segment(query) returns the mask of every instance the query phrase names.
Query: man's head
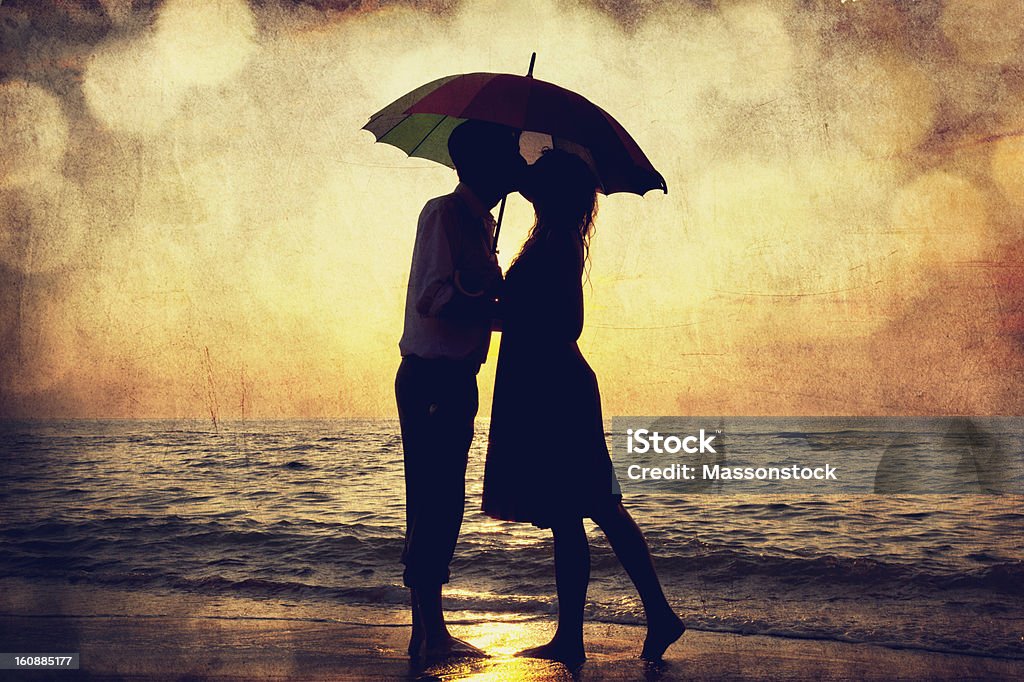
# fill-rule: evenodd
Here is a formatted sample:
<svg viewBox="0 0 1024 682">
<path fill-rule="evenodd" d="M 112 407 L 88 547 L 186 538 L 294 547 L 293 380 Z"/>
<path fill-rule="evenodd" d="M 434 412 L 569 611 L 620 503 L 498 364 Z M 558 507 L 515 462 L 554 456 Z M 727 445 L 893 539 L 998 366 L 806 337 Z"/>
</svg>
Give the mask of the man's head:
<svg viewBox="0 0 1024 682">
<path fill-rule="evenodd" d="M 454 163 L 460 180 L 471 187 L 484 201 L 492 205 L 506 194 L 518 188 L 523 172 L 527 166 L 519 151 L 518 138 L 514 130 L 506 126 L 482 121 L 468 120 L 455 128 L 448 138 L 448 151 Z"/>
</svg>

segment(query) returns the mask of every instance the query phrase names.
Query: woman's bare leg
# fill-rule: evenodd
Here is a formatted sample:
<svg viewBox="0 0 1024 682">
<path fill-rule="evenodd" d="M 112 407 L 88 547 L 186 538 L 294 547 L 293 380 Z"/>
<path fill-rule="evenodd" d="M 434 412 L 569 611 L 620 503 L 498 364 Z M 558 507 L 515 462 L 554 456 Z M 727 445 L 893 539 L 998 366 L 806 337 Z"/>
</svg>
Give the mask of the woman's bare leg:
<svg viewBox="0 0 1024 682">
<path fill-rule="evenodd" d="M 650 660 L 659 660 L 666 649 L 684 633 L 685 626 L 669 605 L 655 570 L 649 548 L 641 531 L 627 510 L 619 503 L 612 509 L 593 518 L 608 538 L 613 550 L 637 589 L 643 604 L 648 625 L 648 631 L 641 657 Z"/>
<path fill-rule="evenodd" d="M 554 541 L 554 557 L 558 603 L 558 623 L 555 635 L 548 644 L 519 652 L 517 656 L 522 656 L 561 661 L 571 668 L 582 664 L 585 659 L 583 636 L 584 609 L 590 573 L 590 561 L 589 546 L 581 517 L 552 526 Z"/>
<path fill-rule="evenodd" d="M 416 592 L 414 589 L 410 589 L 410 602 L 412 617 L 412 629 L 408 651 L 409 657 L 416 657 L 420 655 L 425 639 L 425 635 Z"/>
</svg>

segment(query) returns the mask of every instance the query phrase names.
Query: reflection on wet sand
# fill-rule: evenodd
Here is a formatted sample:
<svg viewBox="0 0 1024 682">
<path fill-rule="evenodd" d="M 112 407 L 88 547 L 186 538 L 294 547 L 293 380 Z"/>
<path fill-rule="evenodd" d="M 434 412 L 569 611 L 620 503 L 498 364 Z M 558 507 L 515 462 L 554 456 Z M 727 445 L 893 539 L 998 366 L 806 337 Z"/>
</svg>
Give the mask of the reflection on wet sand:
<svg viewBox="0 0 1024 682">
<path fill-rule="evenodd" d="M 490 658 L 482 659 L 463 658 L 438 662 L 423 661 L 410 664 L 410 678 L 418 680 L 461 679 L 505 681 L 524 680 L 573 680 L 573 674 L 563 664 L 551 661 L 514 657 L 516 652 L 541 643 L 543 638 L 538 635 L 538 626 L 521 622 L 495 621 L 474 625 L 472 629 L 472 643 L 490 654 Z M 492 614 L 495 619 L 502 618 L 501 614 Z"/>
<path fill-rule="evenodd" d="M 6 578 L 0 581 L 0 640 L 17 651 L 80 651 L 80 678 L 150 680 L 187 679 L 220 680 L 258 679 L 347 680 L 485 680 L 514 682 L 632 680 L 658 681 L 740 679 L 1024 679 L 1024 661 L 785 637 L 688 631 L 682 643 L 670 650 L 664 665 L 652 666 L 637 658 L 643 637 L 642 627 L 588 622 L 585 629 L 588 659 L 577 676 L 553 662 L 513 657 L 514 652 L 549 640 L 555 625 L 548 615 L 526 619 L 490 612 L 455 612 L 451 633 L 487 650 L 493 657 L 411 668 L 405 650 L 410 632 L 403 612 L 375 607 L 296 604 L 274 599 L 231 599 L 175 594 L 161 595 L 83 585 L 37 584 Z"/>
</svg>

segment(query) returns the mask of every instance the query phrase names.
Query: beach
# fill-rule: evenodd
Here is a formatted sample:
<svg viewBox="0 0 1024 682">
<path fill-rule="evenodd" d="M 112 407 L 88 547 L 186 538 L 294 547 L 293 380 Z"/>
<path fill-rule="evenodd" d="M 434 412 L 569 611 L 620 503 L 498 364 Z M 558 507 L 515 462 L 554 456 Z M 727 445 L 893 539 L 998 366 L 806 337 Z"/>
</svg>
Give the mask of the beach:
<svg viewBox="0 0 1024 682">
<path fill-rule="evenodd" d="M 334 607 L 319 617 L 266 600 L 227 599 L 145 593 L 123 590 L 7 579 L 0 581 L 0 626 L 5 650 L 29 653 L 80 653 L 80 670 L 7 672 L 6 679 L 173 680 L 231 680 L 254 679 L 311 680 L 568 680 L 574 677 L 560 664 L 511 656 L 516 650 L 545 641 L 555 626 L 550 617 L 521 620 L 502 614 L 452 614 L 452 633 L 485 648 L 493 657 L 478 661 L 460 660 L 423 667 L 411 667 L 404 650 L 409 633 L 406 614 L 396 609 Z M 1024 661 L 883 647 L 875 645 L 689 630 L 658 666 L 635 658 L 644 634 L 642 627 L 595 622 L 587 626 L 588 660 L 575 678 L 585 680 L 777 679 L 1020 679 L 1024 674 Z"/>
<path fill-rule="evenodd" d="M 514 652 L 547 641 L 557 615 L 550 531 L 488 518 L 479 512 L 487 428 L 481 423 L 469 455 L 466 513 L 444 606 L 454 633 L 494 654 L 486 660 L 411 671 L 404 650 L 409 633 L 408 592 L 401 583 L 404 507 L 400 434 L 395 420 L 273 421 L 211 425 L 196 421 L 9 421 L 0 428 L 0 463 L 4 467 L 0 528 L 0 653 L 81 654 L 81 670 L 21 673 L 27 679 L 416 679 L 555 679 L 568 673 L 558 665 L 512 658 Z M 587 679 L 851 679 L 1024 678 L 1023 541 L 1020 495 L 807 494 L 694 494 L 674 481 L 631 481 L 622 475 L 624 499 L 648 539 L 667 598 L 690 629 L 659 668 L 647 668 L 636 658 L 643 636 L 643 610 L 635 590 L 598 527 L 588 523 L 592 579 L 587 596 Z M 829 451 L 848 468 L 868 470 L 888 451 L 916 459 L 935 452 L 956 455 L 942 422 L 848 419 L 835 423 L 800 418 L 781 423 L 752 419 L 729 430 L 730 457 L 765 452 L 781 464 Z M 1021 451 L 1021 423 L 986 425 L 1013 452 Z"/>
</svg>

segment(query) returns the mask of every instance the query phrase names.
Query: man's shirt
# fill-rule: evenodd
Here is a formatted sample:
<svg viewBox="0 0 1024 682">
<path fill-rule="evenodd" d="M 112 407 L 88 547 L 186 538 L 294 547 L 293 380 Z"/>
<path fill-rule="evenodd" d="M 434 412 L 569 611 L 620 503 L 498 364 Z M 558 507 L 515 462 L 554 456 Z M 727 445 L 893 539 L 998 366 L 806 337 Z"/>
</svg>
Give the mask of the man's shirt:
<svg viewBox="0 0 1024 682">
<path fill-rule="evenodd" d="M 455 312 L 466 297 L 456 286 L 456 272 L 464 290 L 473 292 L 480 283 L 500 279 L 500 268 L 492 251 L 494 220 L 490 212 L 468 186 L 460 182 L 453 193 L 432 199 L 424 206 L 419 218 L 407 292 L 403 334 L 399 343 L 401 354 L 431 358 L 467 359 L 483 363 L 486 358 L 490 339 L 491 319 L 483 315 L 460 315 Z"/>
</svg>

